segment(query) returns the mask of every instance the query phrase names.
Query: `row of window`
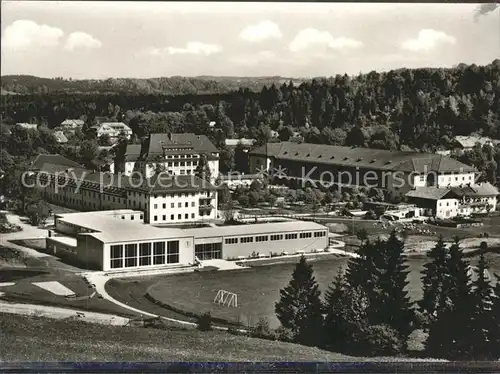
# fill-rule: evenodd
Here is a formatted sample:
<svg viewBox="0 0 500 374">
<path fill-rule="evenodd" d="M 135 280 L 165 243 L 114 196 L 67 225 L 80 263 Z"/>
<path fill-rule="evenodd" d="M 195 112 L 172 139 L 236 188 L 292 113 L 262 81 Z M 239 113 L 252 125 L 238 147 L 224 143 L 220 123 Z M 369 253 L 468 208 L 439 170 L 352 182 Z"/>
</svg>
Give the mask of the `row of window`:
<svg viewBox="0 0 500 374">
<path fill-rule="evenodd" d="M 195 245 L 195 256 L 200 260 L 222 259 L 222 245 L 219 241 L 219 243 L 213 243 L 199 244 Z"/>
<path fill-rule="evenodd" d="M 420 175 L 419 178 L 420 181 L 423 182 L 426 180 L 426 176 L 424 175 Z M 472 176 L 470 174 L 468 177 L 468 180 L 472 180 Z M 455 181 L 459 181 L 459 177 L 457 176 L 455 176 Z M 461 179 L 463 181 L 465 181 L 465 176 L 462 176 Z M 452 177 L 448 177 L 448 181 L 450 181 L 451 183 Z"/>
<path fill-rule="evenodd" d="M 138 244 L 136 243 L 121 245 L 112 245 L 110 248 L 110 264 L 113 269 L 125 267 L 129 267 L 155 265 L 172 264 L 179 263 L 179 241 L 169 241 L 167 242 L 142 243 Z"/>
<path fill-rule="evenodd" d="M 303 232 L 299 234 L 295 233 L 291 233 L 283 235 L 284 234 L 261 235 L 255 237 L 255 242 L 274 241 L 283 240 L 283 236 L 286 240 L 297 239 L 299 236 L 301 239 L 308 238 L 312 238 L 314 233 L 314 238 L 322 237 L 326 236 L 326 231 L 320 231 L 316 232 Z M 226 244 L 236 244 L 239 242 L 243 244 L 248 243 L 254 243 L 254 237 L 250 237 L 232 238 L 226 238 L 224 242 Z"/>
<path fill-rule="evenodd" d="M 199 155 L 197 154 L 194 154 L 190 155 L 166 155 L 167 160 L 168 159 L 185 158 L 199 158 Z"/>
<path fill-rule="evenodd" d="M 182 208 L 183 207 L 183 203 L 182 202 L 178 202 L 177 205 L 178 208 Z M 189 207 L 189 202 L 184 202 L 184 207 L 187 208 Z M 175 203 L 171 203 L 170 206 L 170 208 L 175 208 Z M 162 205 L 162 209 L 166 209 L 166 203 L 163 203 Z M 158 209 L 159 204 L 154 204 L 154 209 Z M 191 207 L 195 207 L 195 201 L 191 202 Z"/>
<path fill-rule="evenodd" d="M 189 214 L 187 213 L 184 214 L 184 219 L 189 219 Z M 175 220 L 175 215 L 173 214 L 170 215 L 170 220 Z M 182 214 L 178 214 L 177 217 L 178 220 L 182 220 Z M 162 220 L 165 221 L 167 220 L 167 216 L 166 215 L 162 215 Z M 158 217 L 156 214 L 153 218 L 154 221 L 158 221 Z M 195 213 L 191 213 L 191 219 L 194 219 L 195 217 Z"/>
</svg>

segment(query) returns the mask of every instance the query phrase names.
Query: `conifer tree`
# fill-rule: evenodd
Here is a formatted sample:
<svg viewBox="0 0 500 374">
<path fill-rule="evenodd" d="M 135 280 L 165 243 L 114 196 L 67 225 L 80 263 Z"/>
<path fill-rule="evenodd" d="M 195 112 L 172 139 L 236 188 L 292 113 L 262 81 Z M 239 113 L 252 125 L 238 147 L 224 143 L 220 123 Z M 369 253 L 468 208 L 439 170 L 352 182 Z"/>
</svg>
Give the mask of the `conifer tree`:
<svg viewBox="0 0 500 374">
<path fill-rule="evenodd" d="M 446 278 L 443 289 L 444 300 L 438 309 L 435 318 L 430 322 L 429 334 L 426 344 L 426 350 L 430 356 L 464 360 L 470 358 L 472 351 L 470 341 L 470 337 L 472 334 L 472 324 L 471 320 L 473 313 L 474 305 L 470 287 L 470 280 L 468 272 L 469 266 L 464 259 L 462 250 L 459 244 L 459 240 L 456 238 L 454 243 L 450 248 L 450 256 L 447 262 Z"/>
<path fill-rule="evenodd" d="M 376 304 L 378 309 L 373 311 L 374 317 L 373 324 L 385 324 L 391 327 L 399 333 L 401 339 L 406 342 L 414 328 L 415 316 L 412 303 L 409 296 L 406 287 L 409 283 L 408 278 L 409 271 L 404 254 L 404 242 L 399 239 L 395 231 L 393 231 L 385 242 L 381 243 L 382 245 L 380 249 L 383 255 L 379 257 L 383 262 L 379 264 L 380 274 L 379 287 L 381 291 L 380 298 Z"/>
<path fill-rule="evenodd" d="M 443 289 L 446 276 L 446 270 L 448 255 L 448 249 L 447 249 L 442 236 L 440 236 L 435 246 L 428 252 L 427 257 L 428 261 L 424 266 L 422 273 L 423 293 L 422 299 L 418 302 L 420 310 L 424 315 L 427 321 L 431 320 L 437 312 L 439 305 L 443 299 Z"/>
<path fill-rule="evenodd" d="M 202 154 L 199 159 L 198 164 L 194 172 L 195 176 L 201 179 L 202 180 L 207 181 L 209 182 L 211 178 L 211 172 L 208 163 L 206 155 Z"/>
<path fill-rule="evenodd" d="M 343 316 L 343 311 L 346 307 L 343 302 L 345 298 L 345 293 L 346 289 L 345 278 L 342 269 L 339 269 L 339 271 L 333 282 L 329 287 L 325 293 L 325 303 L 324 307 L 325 317 L 325 342 L 332 351 L 340 351 L 345 348 L 347 339 L 345 322 Z"/>
<path fill-rule="evenodd" d="M 492 325 L 489 330 L 490 352 L 492 359 L 500 359 L 500 274 L 495 274 L 496 284 L 494 291 L 494 295 L 492 301 Z"/>
<path fill-rule="evenodd" d="M 294 341 L 300 344 L 309 345 L 322 345 L 322 325 L 323 327 L 322 304 L 320 298 L 320 293 L 318 285 L 313 275 L 313 266 L 307 263 L 303 255 L 294 270 L 290 284 L 280 291 L 280 299 L 275 305 L 275 311 L 277 316 L 283 327 L 291 330 L 294 337 Z"/>
<path fill-rule="evenodd" d="M 494 327 L 494 318 L 492 313 L 493 295 L 493 288 L 486 276 L 487 266 L 484 254 L 481 254 L 478 264 L 477 271 L 477 278 L 473 283 L 473 289 L 472 293 L 474 308 L 472 319 L 473 334 L 469 338 L 474 351 L 474 359 L 485 359 L 489 357 L 491 347 L 489 340 L 491 334 L 490 332 Z"/>
</svg>

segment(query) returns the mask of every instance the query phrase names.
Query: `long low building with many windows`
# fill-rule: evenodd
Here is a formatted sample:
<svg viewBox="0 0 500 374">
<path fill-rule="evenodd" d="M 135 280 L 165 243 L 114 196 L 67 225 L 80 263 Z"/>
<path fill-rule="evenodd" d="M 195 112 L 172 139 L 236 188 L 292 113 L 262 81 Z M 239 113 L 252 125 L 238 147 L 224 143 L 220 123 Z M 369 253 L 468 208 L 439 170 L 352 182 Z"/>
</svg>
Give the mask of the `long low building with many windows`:
<svg viewBox="0 0 500 374">
<path fill-rule="evenodd" d="M 61 252 L 73 254 L 79 261 L 87 264 L 88 268 L 106 271 L 119 271 L 181 266 L 191 266 L 202 261 L 214 259 L 232 260 L 286 253 L 291 254 L 321 251 L 328 247 L 328 228 L 314 222 L 290 221 L 274 223 L 262 223 L 217 227 L 206 227 L 186 229 L 154 227 L 143 223 L 138 217 L 139 212 L 130 210 L 119 211 L 74 213 L 55 215 L 55 231 L 47 239 L 47 247 L 56 255 Z"/>
</svg>

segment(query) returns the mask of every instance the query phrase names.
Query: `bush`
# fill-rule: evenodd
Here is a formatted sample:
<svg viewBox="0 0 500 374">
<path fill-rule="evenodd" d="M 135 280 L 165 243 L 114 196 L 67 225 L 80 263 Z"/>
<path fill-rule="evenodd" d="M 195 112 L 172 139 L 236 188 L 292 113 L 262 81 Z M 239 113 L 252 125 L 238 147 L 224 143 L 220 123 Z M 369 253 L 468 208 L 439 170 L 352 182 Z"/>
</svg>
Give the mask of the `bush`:
<svg viewBox="0 0 500 374">
<path fill-rule="evenodd" d="M 233 326 L 232 326 L 227 329 L 227 331 L 228 333 L 234 335 L 245 335 L 245 333 L 240 331 L 239 330 L 239 329 Z"/>
<path fill-rule="evenodd" d="M 259 319 L 255 326 L 251 329 L 250 334 L 251 337 L 266 339 L 274 339 L 274 337 L 268 323 L 267 319 L 263 318 L 259 318 Z"/>
<path fill-rule="evenodd" d="M 386 325 L 371 325 L 373 326 L 368 326 L 361 331 L 359 344 L 360 342 L 359 351 L 364 355 L 369 356 L 391 356 L 396 355 L 402 352 L 404 348 L 404 343 L 395 330 Z"/>
<path fill-rule="evenodd" d="M 212 330 L 212 318 L 210 313 L 208 312 L 207 312 L 198 317 L 197 325 L 197 329 L 201 331 L 208 331 Z"/>
<path fill-rule="evenodd" d="M 283 327 L 284 326 L 279 327 L 273 331 L 274 337 L 274 339 L 283 342 L 293 342 L 293 334 L 291 330 Z"/>
<path fill-rule="evenodd" d="M 482 241 L 480 244 L 479 248 L 482 250 L 486 250 L 488 247 L 488 243 L 486 241 Z"/>
</svg>

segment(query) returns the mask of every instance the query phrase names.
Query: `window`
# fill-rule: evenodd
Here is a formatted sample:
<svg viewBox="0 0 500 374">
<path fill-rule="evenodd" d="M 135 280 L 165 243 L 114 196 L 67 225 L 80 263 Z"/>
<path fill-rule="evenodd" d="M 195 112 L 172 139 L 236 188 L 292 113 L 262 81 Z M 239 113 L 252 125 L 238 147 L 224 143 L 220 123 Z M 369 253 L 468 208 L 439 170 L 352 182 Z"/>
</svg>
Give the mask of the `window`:
<svg viewBox="0 0 500 374">
<path fill-rule="evenodd" d="M 272 241 L 282 240 L 283 239 L 283 235 L 281 234 L 274 234 L 276 235 L 271 235 L 270 238 L 271 242 Z"/>
<path fill-rule="evenodd" d="M 171 203 L 171 208 L 175 208 L 175 204 L 173 203 Z"/>
<path fill-rule="evenodd" d="M 137 244 L 126 244 L 125 247 L 125 267 L 132 267 L 137 266 Z"/>
<path fill-rule="evenodd" d="M 185 219 L 188 219 L 189 218 L 189 214 L 186 213 L 185 215 Z"/>
<path fill-rule="evenodd" d="M 195 214 L 193 213 L 191 213 L 191 218 L 194 219 L 195 218 Z"/>
<path fill-rule="evenodd" d="M 193 202 L 195 201 L 191 202 L 191 207 L 195 207 L 195 202 Z"/>
<path fill-rule="evenodd" d="M 173 220 L 174 220 L 174 214 L 171 214 L 170 219 Z"/>
<path fill-rule="evenodd" d="M 111 268 L 119 268 L 123 267 L 123 245 L 111 245 L 110 250 Z"/>
<path fill-rule="evenodd" d="M 297 239 L 298 235 L 297 233 L 291 233 L 289 234 L 285 234 L 285 239 L 288 240 Z"/>
<path fill-rule="evenodd" d="M 240 242 L 243 243 L 252 243 L 253 241 L 253 237 L 242 237 Z"/>
<path fill-rule="evenodd" d="M 165 264 L 165 242 L 155 242 L 153 245 L 153 264 L 156 265 Z"/>
<path fill-rule="evenodd" d="M 158 218 L 155 214 L 154 219 L 154 221 L 157 221 Z"/>
<path fill-rule="evenodd" d="M 142 266 L 151 265 L 151 243 L 140 243 L 139 246 L 139 265 Z"/>
<path fill-rule="evenodd" d="M 261 242 L 268 241 L 268 236 L 266 235 L 264 236 L 257 236 L 256 238 L 256 242 Z"/>
<path fill-rule="evenodd" d="M 125 219 L 125 216 L 122 215 L 121 218 L 122 220 Z"/>
<path fill-rule="evenodd" d="M 225 240 L 225 244 L 237 244 L 238 242 L 238 238 L 226 238 Z"/>
<path fill-rule="evenodd" d="M 154 209 L 157 209 L 158 205 L 156 204 L 154 204 Z"/>
<path fill-rule="evenodd" d="M 167 242 L 167 254 L 166 259 L 167 259 L 166 263 L 179 263 L 179 241 L 171 241 Z"/>
<path fill-rule="evenodd" d="M 185 206 L 186 208 L 189 207 L 189 203 L 187 202 L 185 202 Z"/>
<path fill-rule="evenodd" d="M 178 214 L 178 219 L 181 220 L 182 219 L 182 215 L 180 214 Z"/>
<path fill-rule="evenodd" d="M 131 215 L 131 220 L 134 220 L 135 218 L 135 216 L 133 215 Z"/>
<path fill-rule="evenodd" d="M 195 245 L 195 256 L 199 259 L 201 260 L 220 259 L 222 258 L 222 243 L 208 243 L 206 244 L 199 244 Z"/>
<path fill-rule="evenodd" d="M 178 208 L 181 208 L 182 207 L 182 203 L 180 201 L 178 204 Z"/>
<path fill-rule="evenodd" d="M 420 175 L 419 178 L 419 179 L 421 182 L 425 181 L 425 176 L 424 175 Z"/>
<path fill-rule="evenodd" d="M 302 239 L 303 238 L 310 238 L 312 237 L 312 233 L 310 232 L 302 232 L 304 233 L 300 233 L 299 237 Z"/>
<path fill-rule="evenodd" d="M 163 210 L 164 209 L 166 209 L 166 205 L 164 202 L 162 205 Z"/>
<path fill-rule="evenodd" d="M 314 232 L 314 237 L 322 237 L 326 235 L 326 232 L 324 231 L 320 231 L 318 232 Z"/>
<path fill-rule="evenodd" d="M 140 218 L 140 220 L 143 220 L 143 215 L 141 213 Z"/>
<path fill-rule="evenodd" d="M 166 219 L 166 215 L 163 215 L 162 218 L 163 221 L 167 220 Z"/>
</svg>

